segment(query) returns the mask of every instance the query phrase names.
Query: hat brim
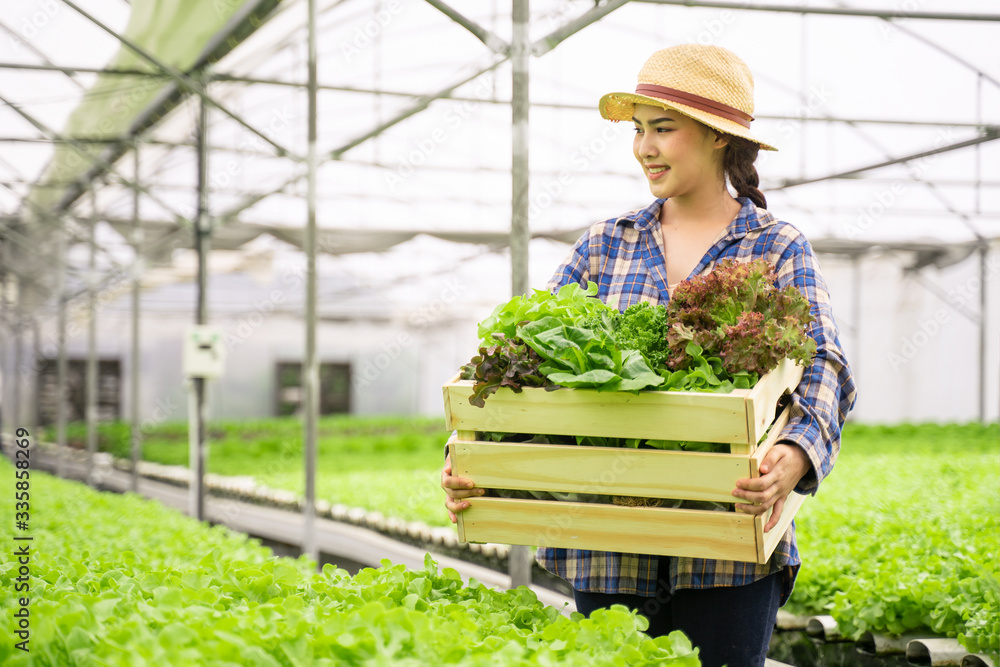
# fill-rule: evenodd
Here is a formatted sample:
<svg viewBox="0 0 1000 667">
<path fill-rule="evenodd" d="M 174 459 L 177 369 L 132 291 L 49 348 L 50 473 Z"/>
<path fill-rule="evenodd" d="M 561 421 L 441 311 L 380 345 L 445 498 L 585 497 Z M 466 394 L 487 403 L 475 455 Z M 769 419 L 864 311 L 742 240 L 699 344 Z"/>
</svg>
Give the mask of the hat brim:
<svg viewBox="0 0 1000 667">
<path fill-rule="evenodd" d="M 777 151 L 778 149 L 762 141 L 751 134 L 749 129 L 738 123 L 715 115 L 709 112 L 682 104 L 633 93 L 622 93 L 608 93 L 600 99 L 599 108 L 601 115 L 606 119 L 614 121 L 630 121 L 634 115 L 634 109 L 636 105 L 648 105 L 677 111 L 712 128 L 724 133 L 744 138 L 757 144 L 764 150 Z"/>
</svg>

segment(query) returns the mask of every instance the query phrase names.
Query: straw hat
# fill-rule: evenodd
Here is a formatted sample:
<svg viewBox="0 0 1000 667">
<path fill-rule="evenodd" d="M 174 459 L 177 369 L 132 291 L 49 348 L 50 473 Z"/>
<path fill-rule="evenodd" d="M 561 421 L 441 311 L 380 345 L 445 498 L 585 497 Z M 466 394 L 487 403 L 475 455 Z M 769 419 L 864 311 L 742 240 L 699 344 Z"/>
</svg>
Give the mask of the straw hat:
<svg viewBox="0 0 1000 667">
<path fill-rule="evenodd" d="M 599 108 L 603 118 L 615 121 L 628 121 L 633 118 L 635 104 L 644 104 L 675 110 L 721 132 L 745 138 L 758 144 L 765 150 L 778 150 L 750 134 L 750 123 L 753 119 L 753 77 L 747 65 L 731 51 L 717 46 L 693 44 L 682 44 L 658 51 L 648 59 L 639 73 L 636 93 L 610 93 L 601 98 Z"/>
</svg>

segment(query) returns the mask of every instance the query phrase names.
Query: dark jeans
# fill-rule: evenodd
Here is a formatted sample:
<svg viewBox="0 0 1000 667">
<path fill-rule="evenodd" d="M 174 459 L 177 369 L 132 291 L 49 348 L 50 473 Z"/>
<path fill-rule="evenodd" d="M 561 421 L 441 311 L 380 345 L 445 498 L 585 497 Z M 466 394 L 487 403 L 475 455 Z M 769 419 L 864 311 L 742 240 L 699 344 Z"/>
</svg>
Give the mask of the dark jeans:
<svg viewBox="0 0 1000 667">
<path fill-rule="evenodd" d="M 653 637 L 667 634 L 673 630 L 682 630 L 699 650 L 702 667 L 763 667 L 782 592 L 782 579 L 779 573 L 745 586 L 679 590 L 670 596 L 666 576 L 660 576 L 654 598 L 630 594 L 609 594 L 574 591 L 577 610 L 589 617 L 593 610 L 616 604 L 623 604 L 649 618 L 648 634 Z M 666 572 L 667 562 L 665 558 L 660 563 L 661 572 Z"/>
</svg>

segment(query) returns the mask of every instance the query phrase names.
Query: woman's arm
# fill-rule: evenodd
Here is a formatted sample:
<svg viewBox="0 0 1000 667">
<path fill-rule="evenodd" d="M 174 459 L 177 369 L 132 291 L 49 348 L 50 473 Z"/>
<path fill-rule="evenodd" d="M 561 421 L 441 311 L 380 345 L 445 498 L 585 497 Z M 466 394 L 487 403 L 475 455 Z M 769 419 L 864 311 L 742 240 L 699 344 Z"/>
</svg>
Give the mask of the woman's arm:
<svg viewBox="0 0 1000 667">
<path fill-rule="evenodd" d="M 779 440 L 765 458 L 760 467 L 761 476 L 754 479 L 747 478 L 739 480 L 733 495 L 755 505 L 735 505 L 739 511 L 760 515 L 773 506 L 774 510 L 764 532 L 769 531 L 778 521 L 786 498 L 791 491 L 814 494 L 820 483 L 832 469 L 839 452 L 842 426 L 856 399 L 855 383 L 839 341 L 838 330 L 832 314 L 829 293 L 812 250 L 807 241 L 801 237 L 787 247 L 776 264 L 779 288 L 792 284 L 808 298 L 815 321 L 810 326 L 808 335 L 816 341 L 817 353 L 792 395 L 790 419 Z"/>
<path fill-rule="evenodd" d="M 590 229 L 577 240 L 566 259 L 557 269 L 547 284 L 548 291 L 554 291 L 567 284 L 574 283 L 586 288 L 588 281 L 592 279 L 590 275 L 590 260 L 589 255 Z"/>
<path fill-rule="evenodd" d="M 814 494 L 820 483 L 831 470 L 839 453 L 841 430 L 847 415 L 856 402 L 856 389 L 854 380 L 840 343 L 838 329 L 834 319 L 828 290 L 811 247 L 803 237 L 800 242 L 789 247 L 778 266 L 778 286 L 794 285 L 809 299 L 811 312 L 815 319 L 807 334 L 816 341 L 817 351 L 812 363 L 804 370 L 801 381 L 793 393 L 789 423 L 782 432 L 780 442 L 798 446 L 806 453 L 810 463 L 810 469 L 794 489 L 801 493 Z"/>
</svg>

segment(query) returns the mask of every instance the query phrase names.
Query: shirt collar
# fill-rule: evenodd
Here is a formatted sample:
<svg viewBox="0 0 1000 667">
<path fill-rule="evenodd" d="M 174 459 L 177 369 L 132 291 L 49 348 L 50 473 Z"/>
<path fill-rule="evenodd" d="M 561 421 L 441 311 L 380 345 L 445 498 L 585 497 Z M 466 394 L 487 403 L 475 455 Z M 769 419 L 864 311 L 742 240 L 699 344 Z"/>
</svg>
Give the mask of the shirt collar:
<svg viewBox="0 0 1000 667">
<path fill-rule="evenodd" d="M 726 236 L 730 238 L 742 238 L 752 231 L 771 226 L 777 222 L 773 215 L 765 209 L 756 207 L 748 197 L 736 197 L 741 204 L 741 210 L 727 228 Z M 631 223 L 637 231 L 655 230 L 659 228 L 659 213 L 666 199 L 658 198 L 648 207 L 628 213 L 618 218 L 617 223 Z"/>
</svg>

